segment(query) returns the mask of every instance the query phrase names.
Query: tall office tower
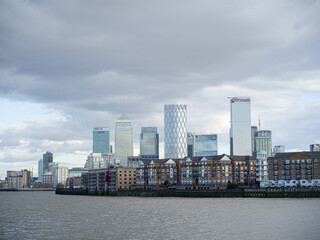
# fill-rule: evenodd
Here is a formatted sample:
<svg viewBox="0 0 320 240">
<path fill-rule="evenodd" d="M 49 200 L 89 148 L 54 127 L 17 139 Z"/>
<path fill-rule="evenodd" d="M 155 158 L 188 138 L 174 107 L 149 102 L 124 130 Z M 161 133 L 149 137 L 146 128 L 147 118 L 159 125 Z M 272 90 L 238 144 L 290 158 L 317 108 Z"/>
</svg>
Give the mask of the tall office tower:
<svg viewBox="0 0 320 240">
<path fill-rule="evenodd" d="M 41 177 L 43 173 L 43 159 L 40 159 L 38 162 L 38 180 L 41 181 Z"/>
<path fill-rule="evenodd" d="M 189 132 L 187 134 L 187 156 L 190 157 L 194 157 L 194 148 L 195 140 L 194 135 L 195 137 L 195 133 Z"/>
<path fill-rule="evenodd" d="M 115 159 L 120 160 L 120 165 L 126 167 L 128 164 L 128 156 L 133 156 L 133 133 L 132 122 L 128 117 L 127 115 L 123 114 L 118 118 L 116 122 L 115 133 Z"/>
<path fill-rule="evenodd" d="M 257 131 L 255 135 L 255 147 L 254 151 L 255 153 L 255 157 L 260 151 L 264 151 L 266 152 L 268 157 L 272 157 L 272 132 L 268 130 L 259 130 L 261 131 Z"/>
<path fill-rule="evenodd" d="M 109 153 L 110 137 L 110 129 L 107 127 L 96 127 L 94 128 L 93 129 L 93 153 Z"/>
<path fill-rule="evenodd" d="M 320 144 L 311 144 L 310 147 L 310 151 L 313 152 L 320 152 Z"/>
<path fill-rule="evenodd" d="M 285 146 L 281 145 L 276 145 L 275 147 L 274 145 L 273 156 L 278 153 L 284 153 L 285 151 Z"/>
<path fill-rule="evenodd" d="M 256 156 L 255 147 L 255 138 L 254 140 L 255 135 L 258 130 L 257 126 L 251 126 L 251 142 L 252 152 L 252 156 Z"/>
<path fill-rule="evenodd" d="M 251 101 L 249 97 L 234 97 L 230 99 L 231 126 L 230 131 L 230 155 L 252 155 L 251 138 Z"/>
<path fill-rule="evenodd" d="M 165 158 L 183 158 L 187 156 L 187 105 L 179 104 L 170 104 L 164 106 L 164 120 L 165 142 Z"/>
<path fill-rule="evenodd" d="M 159 135 L 157 132 L 157 128 L 155 127 L 143 127 L 141 128 L 140 141 L 140 154 L 142 159 L 159 159 Z"/>
<path fill-rule="evenodd" d="M 217 135 L 218 134 L 206 134 L 204 135 L 195 135 L 194 139 L 195 139 L 194 151 L 194 155 L 197 156 L 214 156 L 218 154 Z"/>
<path fill-rule="evenodd" d="M 43 153 L 43 173 L 45 173 L 49 171 L 49 163 L 52 163 L 53 161 L 53 154 L 51 152 L 47 151 L 44 155 Z"/>
</svg>

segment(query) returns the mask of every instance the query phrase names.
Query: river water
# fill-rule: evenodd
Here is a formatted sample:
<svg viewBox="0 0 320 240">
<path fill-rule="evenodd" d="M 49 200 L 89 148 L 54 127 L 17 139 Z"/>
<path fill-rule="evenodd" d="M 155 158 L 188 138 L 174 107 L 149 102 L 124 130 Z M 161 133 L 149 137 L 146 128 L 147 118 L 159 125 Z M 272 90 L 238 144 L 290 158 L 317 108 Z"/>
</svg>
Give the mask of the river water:
<svg viewBox="0 0 320 240">
<path fill-rule="evenodd" d="M 320 239 L 320 199 L 270 199 L 218 198 L 156 198 L 122 197 L 77 196 L 57 195 L 53 192 L 0 192 L 0 239 L 291 239 Z"/>
</svg>

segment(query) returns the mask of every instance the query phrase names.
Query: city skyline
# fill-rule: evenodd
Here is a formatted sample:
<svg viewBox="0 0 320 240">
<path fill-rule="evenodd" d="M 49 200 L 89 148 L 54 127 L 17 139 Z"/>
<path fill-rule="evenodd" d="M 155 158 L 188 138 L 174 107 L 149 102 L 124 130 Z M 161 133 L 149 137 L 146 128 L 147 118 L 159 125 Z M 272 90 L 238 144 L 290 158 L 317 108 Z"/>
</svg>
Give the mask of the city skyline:
<svg viewBox="0 0 320 240">
<path fill-rule="evenodd" d="M 139 129 L 144 126 L 157 126 L 159 135 L 160 158 L 164 153 L 163 104 L 174 103 L 188 104 L 188 131 L 204 134 L 217 133 L 219 154 L 229 153 L 229 135 L 230 119 L 228 96 L 251 96 L 251 125 L 257 126 L 260 114 L 261 129 L 272 131 L 272 145 L 285 145 L 286 151 L 308 151 L 310 144 L 320 143 L 319 131 L 320 85 L 319 50 L 319 19 L 320 3 L 294 1 L 272 2 L 235 2 L 232 9 L 228 3 L 203 1 L 181 3 L 174 1 L 151 4 L 144 0 L 136 4 L 107 3 L 91 4 L 69 1 L 63 4 L 58 2 L 0 1 L 1 32 L 0 85 L 0 105 L 2 112 L 0 123 L 0 179 L 4 178 L 6 170 L 35 169 L 39 160 L 46 151 L 52 152 L 56 161 L 67 163 L 71 167 L 82 166 L 92 149 L 92 126 L 109 126 L 111 135 L 110 142 L 114 147 L 115 121 L 120 114 L 125 113 L 132 119 L 134 132 L 134 156 L 139 152 Z M 86 16 L 86 21 L 80 20 L 78 16 Z M 12 19 L 12 14 L 20 17 Z"/>
</svg>

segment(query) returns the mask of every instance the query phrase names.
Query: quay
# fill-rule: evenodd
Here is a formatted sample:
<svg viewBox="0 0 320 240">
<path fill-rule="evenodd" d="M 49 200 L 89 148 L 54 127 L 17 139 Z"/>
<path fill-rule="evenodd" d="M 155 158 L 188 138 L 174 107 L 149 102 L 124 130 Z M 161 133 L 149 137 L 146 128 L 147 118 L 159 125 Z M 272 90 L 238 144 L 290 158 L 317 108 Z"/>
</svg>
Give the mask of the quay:
<svg viewBox="0 0 320 240">
<path fill-rule="evenodd" d="M 276 189 L 272 188 L 266 189 L 236 189 L 214 190 L 207 191 L 199 190 L 188 190 L 190 191 L 182 190 L 159 190 L 155 191 L 141 190 L 133 190 L 111 191 L 99 191 L 77 190 L 62 188 L 56 188 L 56 194 L 69 195 L 78 195 L 101 196 L 117 196 L 140 197 L 181 197 L 204 198 L 269 198 L 320 198 L 320 188 L 316 188 L 288 188 L 290 189 L 282 188 Z"/>
</svg>

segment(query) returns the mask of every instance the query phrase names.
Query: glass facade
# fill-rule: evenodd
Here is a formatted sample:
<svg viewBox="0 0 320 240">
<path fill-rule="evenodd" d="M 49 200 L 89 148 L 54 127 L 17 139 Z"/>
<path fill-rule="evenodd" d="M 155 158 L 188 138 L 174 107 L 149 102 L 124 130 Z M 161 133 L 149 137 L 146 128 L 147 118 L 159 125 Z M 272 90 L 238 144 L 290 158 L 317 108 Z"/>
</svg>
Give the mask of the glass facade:
<svg viewBox="0 0 320 240">
<path fill-rule="evenodd" d="M 195 135 L 194 137 L 194 141 L 195 145 L 194 146 L 194 150 L 195 156 L 213 156 L 218 154 L 217 135 L 215 134 L 208 134 L 204 135 Z"/>
<path fill-rule="evenodd" d="M 157 132 L 157 128 L 155 127 L 143 127 L 141 128 L 140 141 L 140 154 L 142 159 L 159 159 L 159 135 Z"/>
<path fill-rule="evenodd" d="M 165 158 L 183 158 L 187 156 L 187 105 L 179 104 L 164 105 L 164 120 L 165 142 Z"/>
<path fill-rule="evenodd" d="M 272 155 L 272 135 L 271 131 L 267 130 L 260 130 L 262 131 L 257 131 L 255 134 L 255 142 L 254 146 L 255 146 L 254 152 L 254 156 L 257 156 L 257 153 L 261 152 L 259 151 L 264 151 L 267 153 L 267 157 L 271 157 Z"/>
<path fill-rule="evenodd" d="M 119 117 L 120 118 L 116 121 L 115 136 L 115 159 L 120 160 L 120 165 L 126 167 L 128 164 L 128 156 L 133 156 L 133 132 L 132 123 L 130 119 L 124 114 Z"/>
<path fill-rule="evenodd" d="M 93 130 L 93 153 L 109 153 L 110 137 L 110 129 L 107 127 L 95 127 Z"/>
<path fill-rule="evenodd" d="M 234 97 L 230 99 L 231 128 L 230 129 L 230 155 L 245 155 L 252 156 L 252 149 L 251 126 L 251 102 L 250 98 L 246 97 Z"/>
<path fill-rule="evenodd" d="M 49 163 L 52 163 L 53 161 L 53 155 L 52 153 L 47 151 L 44 155 L 43 153 L 43 164 L 42 162 L 43 169 L 42 173 L 48 172 L 49 170 Z"/>
<path fill-rule="evenodd" d="M 194 141 L 195 141 L 194 137 L 195 133 L 188 132 L 187 135 L 187 156 L 190 157 L 194 157 Z"/>
</svg>

